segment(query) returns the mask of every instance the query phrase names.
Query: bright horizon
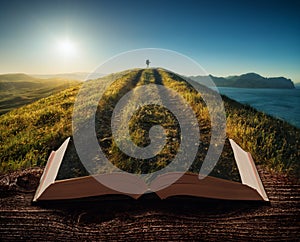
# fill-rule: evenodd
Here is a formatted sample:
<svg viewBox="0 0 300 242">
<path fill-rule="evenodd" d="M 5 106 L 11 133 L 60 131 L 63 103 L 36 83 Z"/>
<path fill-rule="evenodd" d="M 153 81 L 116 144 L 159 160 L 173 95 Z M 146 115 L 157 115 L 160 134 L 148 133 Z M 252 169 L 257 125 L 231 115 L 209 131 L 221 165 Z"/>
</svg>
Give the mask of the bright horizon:
<svg viewBox="0 0 300 242">
<path fill-rule="evenodd" d="M 33 1 L 12 1 L 3 3 L 0 10 L 0 27 L 1 31 L 0 46 L 0 73 L 50 74 L 91 72 L 108 59 L 120 53 L 136 49 L 147 48 L 156 48 L 167 49 L 178 52 L 195 60 L 210 74 L 217 76 L 239 75 L 245 73 L 254 72 L 266 77 L 272 77 L 283 76 L 291 79 L 295 83 L 300 82 L 300 17 L 298 13 L 300 9 L 300 4 L 296 3 L 280 1 L 230 1 L 225 3 L 221 1 L 190 1 L 186 3 L 164 2 L 153 1 L 149 4 L 145 2 L 135 1 L 118 2 L 110 3 L 106 1 L 53 1 L 49 2 Z M 144 60 L 139 67 L 144 67 Z"/>
<path fill-rule="evenodd" d="M 31 76 L 47 76 L 58 75 L 79 74 L 77 75 L 84 74 L 89 74 L 93 72 L 83 71 L 76 71 L 74 72 L 68 72 L 50 73 L 35 73 L 17 72 L 10 72 L 0 73 L 0 75 L 13 74 L 23 74 Z M 216 75 L 213 73 L 208 73 L 206 74 L 211 75 L 217 77 L 226 77 L 235 76 L 239 76 L 245 74 L 252 73 L 254 72 L 245 72 L 243 73 L 235 73 L 228 75 Z M 262 75 L 261 73 L 255 72 L 255 73 L 267 78 L 276 77 L 284 77 L 289 79 L 291 79 L 285 76 L 272 76 Z M 93 73 L 96 74 L 100 74 L 107 75 L 111 73 Z M 292 80 L 295 84 L 298 83 L 296 84 L 300 83 L 300 81 L 298 82 L 294 82 L 296 81 Z M 151 67 L 150 65 L 150 68 L 161 68 L 159 67 Z M 144 67 L 136 67 L 139 68 L 146 68 Z M 188 75 L 191 76 L 197 76 L 195 75 Z M 201 73 L 198 75 L 201 76 Z"/>
</svg>

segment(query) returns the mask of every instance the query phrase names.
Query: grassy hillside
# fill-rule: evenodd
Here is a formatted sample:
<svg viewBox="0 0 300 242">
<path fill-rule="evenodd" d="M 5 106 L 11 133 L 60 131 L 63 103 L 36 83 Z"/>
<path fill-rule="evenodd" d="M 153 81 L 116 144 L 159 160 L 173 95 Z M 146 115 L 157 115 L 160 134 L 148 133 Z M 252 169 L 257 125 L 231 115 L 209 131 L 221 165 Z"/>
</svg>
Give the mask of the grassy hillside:
<svg viewBox="0 0 300 242">
<path fill-rule="evenodd" d="M 55 78 L 41 79 L 30 76 L 23 74 L 7 74 L 3 75 L 0 75 L 0 114 L 5 113 L 13 109 L 30 103 L 44 97 L 49 96 L 55 93 L 63 90 L 79 83 L 78 81 L 68 80 L 60 78 Z"/>
<path fill-rule="evenodd" d="M 210 139 L 210 125 L 208 111 L 199 94 L 194 91 L 185 81 L 178 76 L 161 69 L 142 69 L 121 73 L 119 77 L 100 100 L 96 116 L 96 127 L 99 143 L 110 160 L 120 168 L 132 172 L 144 172 L 158 170 L 165 166 L 176 153 L 178 146 L 178 125 L 170 112 L 163 108 L 155 106 L 139 109 L 130 121 L 129 128 L 134 142 L 141 146 L 149 144 L 148 132 L 150 127 L 157 124 L 163 125 L 166 129 L 168 139 L 167 144 L 162 151 L 156 158 L 143 161 L 128 157 L 119 151 L 114 141 L 111 137 L 110 124 L 110 116 L 114 106 L 124 94 L 136 86 L 152 83 L 160 84 L 172 88 L 182 95 L 193 108 L 198 118 L 201 134 L 200 139 L 202 143 L 196 160 L 190 170 L 197 172 L 205 156 Z M 72 135 L 71 126 L 73 105 L 80 86 L 76 86 L 53 95 L 0 116 L 0 172 L 34 166 L 44 166 L 52 149 L 57 149 L 66 138 Z M 235 140 L 246 150 L 251 152 L 256 163 L 262 165 L 271 170 L 294 173 L 299 174 L 300 140 L 300 130 L 284 122 L 271 117 L 223 96 L 227 117 L 227 135 Z M 220 166 L 215 172 L 226 169 L 234 175 L 234 170 L 228 170 L 233 166 L 232 159 L 228 143 L 226 143 L 221 158 Z M 97 122 L 98 117 L 102 119 L 101 123 Z M 157 94 L 153 93 L 153 98 L 157 98 Z M 81 172 L 75 169 L 71 172 Z M 106 79 L 102 78 L 102 84 Z"/>
</svg>

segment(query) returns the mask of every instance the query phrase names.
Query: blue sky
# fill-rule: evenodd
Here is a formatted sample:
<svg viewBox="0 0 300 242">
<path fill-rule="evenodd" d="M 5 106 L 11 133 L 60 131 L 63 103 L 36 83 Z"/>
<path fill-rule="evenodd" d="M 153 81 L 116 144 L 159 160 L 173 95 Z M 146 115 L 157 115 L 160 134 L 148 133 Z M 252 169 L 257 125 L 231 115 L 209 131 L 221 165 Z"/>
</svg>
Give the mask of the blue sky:
<svg viewBox="0 0 300 242">
<path fill-rule="evenodd" d="M 72 72 L 90 72 L 107 59 L 122 52 L 140 48 L 164 48 L 179 52 L 195 60 L 209 73 L 219 76 L 224 76 L 249 72 L 256 72 L 264 76 L 284 76 L 290 78 L 295 82 L 300 82 L 300 1 L 165 1 L 36 1 L 12 1 L 1 2 L 0 13 L 0 73 L 19 72 L 42 74 Z M 72 43 L 66 46 L 65 42 Z"/>
</svg>

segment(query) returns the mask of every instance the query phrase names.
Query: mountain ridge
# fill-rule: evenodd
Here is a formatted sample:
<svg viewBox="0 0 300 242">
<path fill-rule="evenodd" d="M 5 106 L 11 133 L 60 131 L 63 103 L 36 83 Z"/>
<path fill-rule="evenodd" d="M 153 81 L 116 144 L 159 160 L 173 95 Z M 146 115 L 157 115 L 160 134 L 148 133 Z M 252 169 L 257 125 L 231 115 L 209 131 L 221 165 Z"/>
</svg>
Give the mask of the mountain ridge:
<svg viewBox="0 0 300 242">
<path fill-rule="evenodd" d="M 205 76 L 197 75 L 199 76 L 190 76 L 190 78 L 203 84 L 207 85 L 211 85 L 211 79 L 217 87 L 226 87 L 249 88 L 271 88 L 294 89 L 295 86 L 291 79 L 283 77 L 264 77 L 258 74 L 253 72 L 249 72 L 244 74 L 225 77 L 219 77 L 211 75 Z"/>
<path fill-rule="evenodd" d="M 67 73 L 49 74 L 31 74 L 31 76 L 43 79 L 52 78 L 62 78 L 76 80 L 80 81 L 84 81 L 88 78 L 89 79 L 96 79 L 104 76 L 107 74 L 98 73 L 80 72 L 70 72 L 72 73 Z"/>
</svg>

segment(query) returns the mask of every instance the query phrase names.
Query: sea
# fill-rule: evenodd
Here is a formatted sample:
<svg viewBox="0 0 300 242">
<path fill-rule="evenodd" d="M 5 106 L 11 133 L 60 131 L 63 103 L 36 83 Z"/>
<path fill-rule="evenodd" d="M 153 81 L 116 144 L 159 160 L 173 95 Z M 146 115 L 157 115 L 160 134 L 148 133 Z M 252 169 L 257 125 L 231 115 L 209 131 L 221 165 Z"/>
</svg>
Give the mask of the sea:
<svg viewBox="0 0 300 242">
<path fill-rule="evenodd" d="M 248 104 L 258 110 L 277 118 L 284 120 L 293 125 L 300 128 L 300 89 L 270 89 L 238 88 L 222 87 L 218 87 L 219 93 L 227 96 L 232 99 L 244 104 Z"/>
</svg>

